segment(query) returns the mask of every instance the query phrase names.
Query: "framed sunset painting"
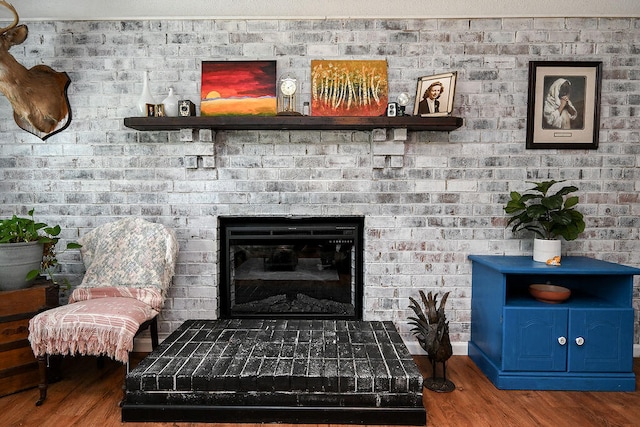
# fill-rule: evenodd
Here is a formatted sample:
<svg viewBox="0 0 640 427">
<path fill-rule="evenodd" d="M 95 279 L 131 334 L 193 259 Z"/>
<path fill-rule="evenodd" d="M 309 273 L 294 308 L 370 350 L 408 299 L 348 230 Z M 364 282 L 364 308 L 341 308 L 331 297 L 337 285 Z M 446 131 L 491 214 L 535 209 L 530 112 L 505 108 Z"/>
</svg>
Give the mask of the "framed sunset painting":
<svg viewBox="0 0 640 427">
<path fill-rule="evenodd" d="M 277 111 L 276 80 L 276 61 L 202 61 L 201 103 L 201 116 L 249 115 L 275 116 Z"/>
<path fill-rule="evenodd" d="M 312 115 L 317 116 L 380 116 L 386 114 L 388 99 L 387 61 L 383 60 L 311 60 L 311 67 Z"/>
</svg>

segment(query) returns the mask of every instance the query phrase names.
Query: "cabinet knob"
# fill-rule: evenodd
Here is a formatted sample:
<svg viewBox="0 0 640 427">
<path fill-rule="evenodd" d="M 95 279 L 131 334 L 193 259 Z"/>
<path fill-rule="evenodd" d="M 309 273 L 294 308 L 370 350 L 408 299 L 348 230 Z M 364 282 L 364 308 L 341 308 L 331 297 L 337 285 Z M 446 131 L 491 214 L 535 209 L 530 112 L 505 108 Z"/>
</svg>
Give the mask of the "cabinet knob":
<svg viewBox="0 0 640 427">
<path fill-rule="evenodd" d="M 577 337 L 575 341 L 578 346 L 582 346 L 584 343 L 584 338 L 582 337 Z"/>
<path fill-rule="evenodd" d="M 562 336 L 558 338 L 558 342 L 561 346 L 565 345 L 567 341 L 566 337 Z"/>
</svg>

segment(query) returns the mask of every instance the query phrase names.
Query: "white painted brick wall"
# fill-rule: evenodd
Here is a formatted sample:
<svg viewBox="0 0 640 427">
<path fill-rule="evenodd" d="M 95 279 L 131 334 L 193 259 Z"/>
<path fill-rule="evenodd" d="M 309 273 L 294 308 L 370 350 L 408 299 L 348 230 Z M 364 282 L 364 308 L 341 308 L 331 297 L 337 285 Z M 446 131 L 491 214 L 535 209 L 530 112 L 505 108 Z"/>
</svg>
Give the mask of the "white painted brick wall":
<svg viewBox="0 0 640 427">
<path fill-rule="evenodd" d="M 38 219 L 62 225 L 64 239 L 74 239 L 97 225 L 130 214 L 171 225 L 178 233 L 181 249 L 177 273 L 159 325 L 164 335 L 189 318 L 217 317 L 217 217 L 221 215 L 366 215 L 365 317 L 371 320 L 394 320 L 405 335 L 408 299 L 419 291 L 453 292 L 448 304 L 452 340 L 465 343 L 469 338 L 471 283 L 468 253 L 529 254 L 532 242 L 506 230 L 502 207 L 511 190 L 525 190 L 527 179 L 567 179 L 580 187 L 581 207 L 587 215 L 587 229 L 581 239 L 565 244 L 566 252 L 640 266 L 640 168 L 640 19 L 571 18 L 396 20 L 253 20 L 29 22 L 29 40 L 10 50 L 23 65 L 48 64 L 71 75 L 69 94 L 74 119 L 68 129 L 44 142 L 17 128 L 7 99 L 0 99 L 0 214 L 24 213 L 35 206 Z M 150 71 L 152 91 L 160 102 L 172 86 L 181 98 L 199 99 L 201 60 L 276 59 L 279 71 L 292 70 L 302 79 L 302 100 L 308 100 L 311 59 L 387 59 L 391 100 L 404 90 L 414 95 L 418 76 L 458 71 L 454 114 L 464 118 L 465 126 L 450 133 L 375 130 L 371 132 L 322 131 L 213 132 L 209 131 L 138 132 L 123 127 L 123 117 L 134 115 L 144 69 Z M 530 60 L 601 60 L 604 64 L 600 145 L 598 150 L 525 150 L 527 67 Z M 77 284 L 83 271 L 77 251 L 62 254 L 63 273 Z M 640 291 L 636 285 L 633 306 L 640 309 Z M 636 330 L 635 344 L 640 343 L 640 331 Z"/>
</svg>

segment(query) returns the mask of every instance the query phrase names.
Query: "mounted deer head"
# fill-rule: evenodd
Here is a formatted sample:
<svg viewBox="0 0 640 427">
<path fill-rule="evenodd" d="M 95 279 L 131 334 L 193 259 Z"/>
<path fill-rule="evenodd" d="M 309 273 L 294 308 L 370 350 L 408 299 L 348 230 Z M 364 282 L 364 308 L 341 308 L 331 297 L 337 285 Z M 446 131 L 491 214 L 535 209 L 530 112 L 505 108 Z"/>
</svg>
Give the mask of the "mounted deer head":
<svg viewBox="0 0 640 427">
<path fill-rule="evenodd" d="M 70 80 L 67 74 L 63 72 L 57 72 L 45 65 L 37 65 L 28 70 L 16 61 L 12 55 L 8 52 L 11 46 L 20 44 L 26 40 L 29 31 L 25 25 L 18 25 L 19 17 L 14 7 L 6 1 L 0 1 L 0 5 L 8 9 L 14 15 L 14 20 L 8 27 L 0 28 L 0 91 L 4 94 L 11 104 L 14 112 L 14 119 L 18 126 L 44 140 L 55 133 L 61 131 L 69 125 L 71 118 L 71 112 L 67 95 L 67 90 Z"/>
</svg>

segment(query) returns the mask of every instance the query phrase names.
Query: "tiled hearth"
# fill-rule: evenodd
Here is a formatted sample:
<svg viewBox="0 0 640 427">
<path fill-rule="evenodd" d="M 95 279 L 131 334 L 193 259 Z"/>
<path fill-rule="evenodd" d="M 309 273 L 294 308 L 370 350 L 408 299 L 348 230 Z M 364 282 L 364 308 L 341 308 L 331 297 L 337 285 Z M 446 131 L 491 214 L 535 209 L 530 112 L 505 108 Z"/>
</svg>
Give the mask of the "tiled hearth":
<svg viewBox="0 0 640 427">
<path fill-rule="evenodd" d="M 127 375 L 126 396 L 122 411 L 123 421 L 252 422 L 387 424 L 426 425 L 426 415 L 422 400 L 422 376 L 392 322 L 376 322 L 337 320 L 275 320 L 234 319 L 230 320 L 191 320 L 184 323 L 155 350 Z"/>
</svg>

